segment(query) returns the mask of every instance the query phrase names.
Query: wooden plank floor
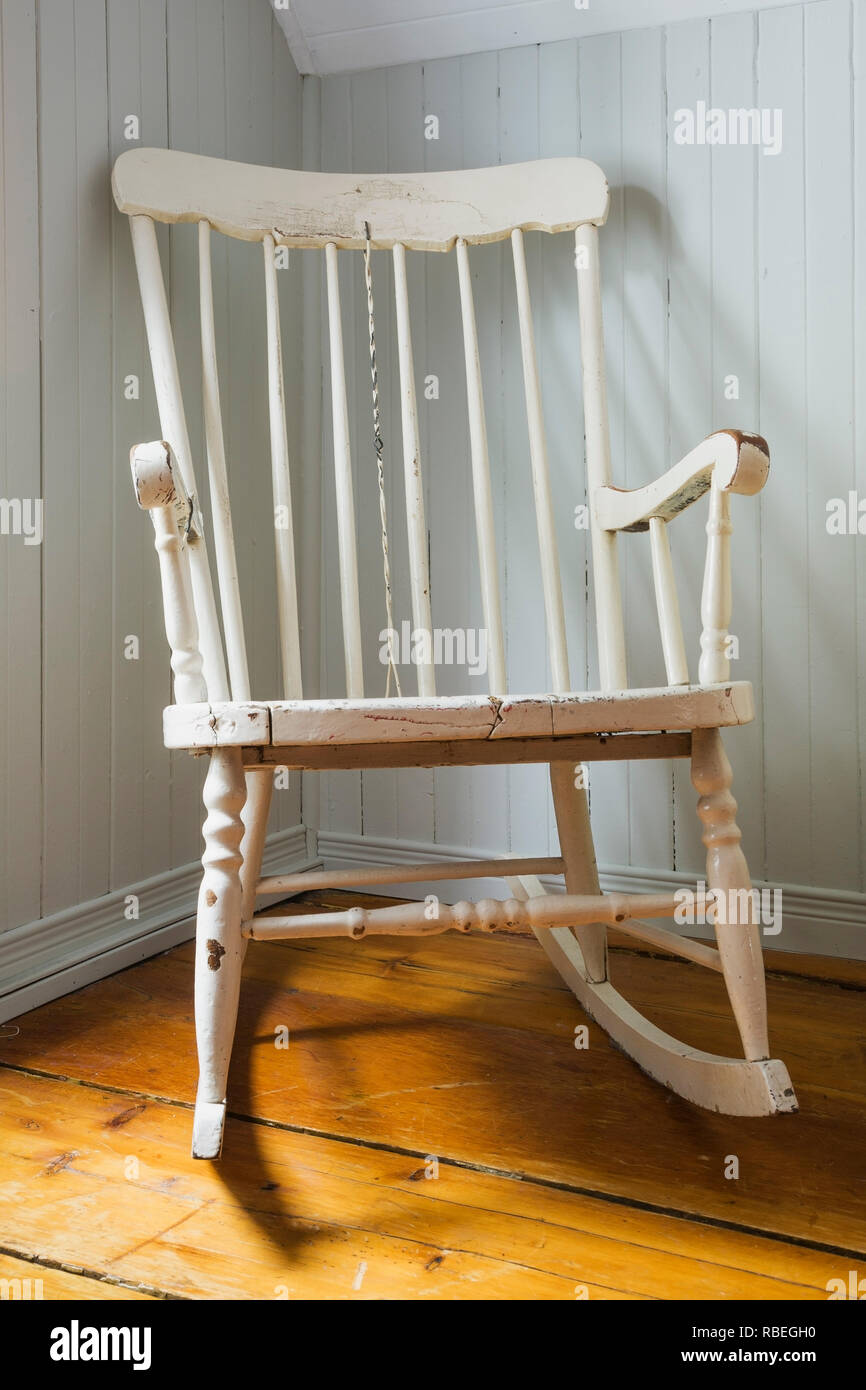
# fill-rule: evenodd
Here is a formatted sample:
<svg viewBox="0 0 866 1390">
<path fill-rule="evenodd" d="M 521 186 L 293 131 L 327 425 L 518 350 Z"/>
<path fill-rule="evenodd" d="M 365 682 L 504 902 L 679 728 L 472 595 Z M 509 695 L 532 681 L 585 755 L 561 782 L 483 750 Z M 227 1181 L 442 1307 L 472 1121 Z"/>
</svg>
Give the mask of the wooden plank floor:
<svg viewBox="0 0 866 1390">
<path fill-rule="evenodd" d="M 798 1115 L 743 1121 L 695 1109 L 647 1079 L 590 1023 L 588 1050 L 574 1048 L 574 1028 L 586 1020 L 532 937 L 446 937 L 252 944 L 248 955 L 231 1079 L 225 1152 L 219 1166 L 188 1158 L 195 1070 L 190 943 L 34 1011 L 0 1029 L 0 1279 L 43 1279 L 44 1298 L 418 1299 L 825 1299 L 828 1279 L 866 1274 L 866 1049 L 863 1042 L 864 964 L 768 955 L 773 1051 L 789 1064 L 802 1107 Z M 613 950 L 613 982 L 657 1023 L 699 1047 L 737 1053 L 737 1043 L 719 976 L 630 945 Z"/>
</svg>

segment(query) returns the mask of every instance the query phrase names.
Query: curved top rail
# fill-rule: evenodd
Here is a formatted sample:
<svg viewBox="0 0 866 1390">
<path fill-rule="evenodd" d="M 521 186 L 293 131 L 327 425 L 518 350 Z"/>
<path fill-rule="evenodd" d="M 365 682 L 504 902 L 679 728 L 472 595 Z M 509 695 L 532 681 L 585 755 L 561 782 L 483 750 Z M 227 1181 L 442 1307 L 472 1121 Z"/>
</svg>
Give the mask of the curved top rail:
<svg viewBox="0 0 866 1390">
<path fill-rule="evenodd" d="M 242 240 L 259 241 L 270 234 L 278 244 L 320 248 L 330 241 L 343 248 L 363 248 L 366 222 L 370 225 L 373 247 L 387 249 L 398 243 L 417 250 L 448 251 L 459 238 L 472 245 L 504 239 L 516 228 L 560 233 L 585 223 L 604 224 L 610 200 L 605 176 L 595 163 L 578 157 L 563 157 L 479 169 L 415 174 L 367 175 L 297 171 L 246 164 L 172 150 L 137 148 L 121 154 L 114 166 L 112 184 L 117 208 L 129 215 L 141 214 L 166 223 L 207 221 L 218 231 Z"/>
</svg>

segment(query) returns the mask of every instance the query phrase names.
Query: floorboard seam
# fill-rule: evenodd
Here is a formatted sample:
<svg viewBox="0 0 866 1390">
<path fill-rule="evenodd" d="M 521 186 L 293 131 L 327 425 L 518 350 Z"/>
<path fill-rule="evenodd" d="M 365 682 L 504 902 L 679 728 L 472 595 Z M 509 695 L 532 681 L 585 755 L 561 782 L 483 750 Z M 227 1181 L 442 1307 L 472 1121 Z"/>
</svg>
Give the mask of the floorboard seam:
<svg viewBox="0 0 866 1390">
<path fill-rule="evenodd" d="M 544 1178 L 486 1165 L 467 1159 L 437 1155 L 440 1164 L 506 1180 L 525 1183 L 545 1189 L 559 1191 L 661 1216 L 824 1253 L 857 1260 L 866 1258 L 866 1250 L 859 1250 L 731 1221 L 701 1213 L 696 1213 L 550 1178 Z M 236 1120 L 256 1126 L 294 1133 L 424 1161 L 428 1152 L 381 1141 L 267 1119 L 228 1109 L 227 1115 Z M 122 1096 L 165 1104 L 192 1111 L 194 1103 L 100 1082 L 86 1080 L 3 1061 L 0 1069 Z"/>
<path fill-rule="evenodd" d="M 46 1269 L 92 1280 L 94 1282 L 145 1294 L 160 1300 L 181 1301 L 190 1301 L 187 1296 L 167 1291 L 151 1285 L 127 1281 L 85 1267 L 20 1250 L 0 1244 L 0 1256 L 16 1259 Z"/>
</svg>

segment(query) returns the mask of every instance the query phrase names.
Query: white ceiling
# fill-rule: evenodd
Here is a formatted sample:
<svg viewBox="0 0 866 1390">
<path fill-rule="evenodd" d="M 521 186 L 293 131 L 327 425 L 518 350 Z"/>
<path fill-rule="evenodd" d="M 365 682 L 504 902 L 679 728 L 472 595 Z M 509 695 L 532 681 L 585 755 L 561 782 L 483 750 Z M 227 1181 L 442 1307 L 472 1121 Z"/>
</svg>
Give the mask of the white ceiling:
<svg viewBox="0 0 866 1390">
<path fill-rule="evenodd" d="M 583 0 L 471 0 L 325 0 L 271 0 L 299 71 L 305 74 L 327 74 L 434 59 L 659 24 L 684 19 L 780 7 L 796 0 L 589 0 L 585 8 L 575 7 Z"/>
</svg>

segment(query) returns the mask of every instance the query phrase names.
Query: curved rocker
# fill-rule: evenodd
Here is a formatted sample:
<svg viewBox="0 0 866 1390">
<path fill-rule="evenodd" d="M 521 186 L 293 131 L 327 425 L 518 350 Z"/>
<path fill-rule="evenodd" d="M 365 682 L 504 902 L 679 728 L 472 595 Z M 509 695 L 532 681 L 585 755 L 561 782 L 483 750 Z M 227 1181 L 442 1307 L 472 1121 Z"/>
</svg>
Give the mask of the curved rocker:
<svg viewBox="0 0 866 1390">
<path fill-rule="evenodd" d="M 795 1094 L 785 1065 L 780 1060 L 748 1060 L 718 1056 L 685 1045 L 647 1020 L 607 980 L 599 982 L 589 980 L 580 945 L 569 927 L 533 931 L 552 963 L 576 996 L 583 1009 L 643 1071 L 685 1099 L 704 1108 L 731 1115 L 758 1116 L 798 1110 Z M 545 894 L 539 879 L 529 876 L 508 881 L 514 896 L 527 898 Z"/>
</svg>

